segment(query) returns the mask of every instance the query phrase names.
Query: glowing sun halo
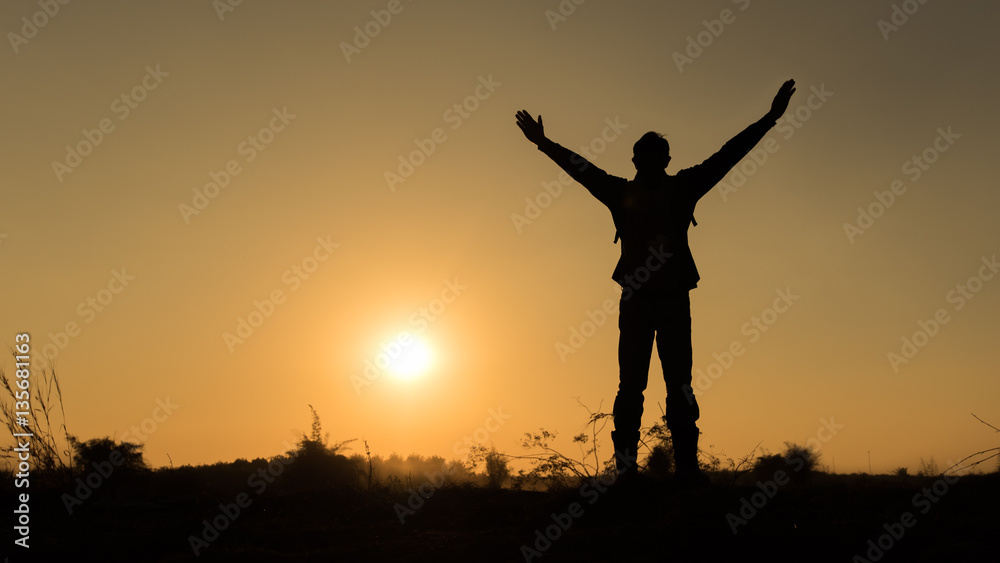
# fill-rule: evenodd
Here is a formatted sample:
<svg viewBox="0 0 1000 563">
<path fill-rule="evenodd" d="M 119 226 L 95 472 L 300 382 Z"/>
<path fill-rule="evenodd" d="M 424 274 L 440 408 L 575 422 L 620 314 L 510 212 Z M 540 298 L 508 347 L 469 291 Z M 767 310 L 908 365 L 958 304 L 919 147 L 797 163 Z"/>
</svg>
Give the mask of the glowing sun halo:
<svg viewBox="0 0 1000 563">
<path fill-rule="evenodd" d="M 394 358 L 387 369 L 396 377 L 402 379 L 411 379 L 419 376 L 425 373 L 430 367 L 433 361 L 433 354 L 431 348 L 424 342 L 414 338 L 410 343 L 404 346 L 398 356 Z"/>
</svg>

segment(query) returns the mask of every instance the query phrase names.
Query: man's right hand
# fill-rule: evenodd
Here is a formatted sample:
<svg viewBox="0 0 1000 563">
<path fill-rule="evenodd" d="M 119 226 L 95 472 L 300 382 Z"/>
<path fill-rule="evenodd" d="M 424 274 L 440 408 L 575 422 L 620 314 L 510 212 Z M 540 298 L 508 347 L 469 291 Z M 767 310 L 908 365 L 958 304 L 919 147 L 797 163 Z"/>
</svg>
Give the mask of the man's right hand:
<svg viewBox="0 0 1000 563">
<path fill-rule="evenodd" d="M 768 117 L 774 120 L 781 118 L 788 106 L 791 97 L 795 90 L 795 84 L 794 80 L 788 80 L 781 86 L 772 103 L 771 109 L 768 113 Z"/>
<path fill-rule="evenodd" d="M 542 117 L 539 115 L 537 122 L 534 119 L 526 110 L 519 110 L 516 114 L 517 125 L 522 131 L 527 139 L 536 145 L 543 143 L 546 139 L 543 126 Z"/>
</svg>

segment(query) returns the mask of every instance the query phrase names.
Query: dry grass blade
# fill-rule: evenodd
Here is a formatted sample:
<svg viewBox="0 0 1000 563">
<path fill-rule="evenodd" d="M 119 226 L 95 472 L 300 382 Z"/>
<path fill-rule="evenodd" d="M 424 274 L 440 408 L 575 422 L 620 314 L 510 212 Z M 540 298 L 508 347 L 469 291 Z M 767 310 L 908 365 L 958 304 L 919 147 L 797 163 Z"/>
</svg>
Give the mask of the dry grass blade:
<svg viewBox="0 0 1000 563">
<path fill-rule="evenodd" d="M 946 469 L 943 473 L 947 473 L 949 471 L 965 462 L 965 461 L 987 453 L 994 452 L 990 455 L 982 459 L 976 461 L 968 465 L 955 469 L 955 471 L 960 471 L 974 467 L 992 459 L 1000 456 L 1000 447 L 995 447 L 971 454 L 962 459 Z M 1000 433 L 1000 429 L 984 421 L 973 413 L 969 413 L 975 418 L 982 423 Z"/>
<path fill-rule="evenodd" d="M 3 424 L 11 434 L 31 434 L 27 439 L 34 463 L 35 468 L 41 472 L 51 472 L 68 469 L 71 462 L 69 447 L 60 447 L 60 440 L 68 444 L 68 436 L 65 420 L 65 412 L 61 390 L 55 370 L 51 368 L 34 368 L 28 379 L 29 387 L 23 390 L 16 384 L 16 380 L 11 380 L 4 369 L 0 366 L 0 381 L 7 395 L 0 405 L 0 415 L 3 419 Z M 17 454 L 14 444 L 0 448 L 0 458 L 4 459 L 8 466 L 13 467 L 17 464 Z M 58 405 L 62 422 L 55 430 L 53 422 L 53 409 Z M 28 425 L 22 425 L 20 419 L 27 419 Z M 26 413 L 28 417 L 19 417 L 18 413 Z M 11 348 L 12 356 L 18 354 Z M 55 399 L 53 400 L 53 387 L 55 391 Z"/>
</svg>

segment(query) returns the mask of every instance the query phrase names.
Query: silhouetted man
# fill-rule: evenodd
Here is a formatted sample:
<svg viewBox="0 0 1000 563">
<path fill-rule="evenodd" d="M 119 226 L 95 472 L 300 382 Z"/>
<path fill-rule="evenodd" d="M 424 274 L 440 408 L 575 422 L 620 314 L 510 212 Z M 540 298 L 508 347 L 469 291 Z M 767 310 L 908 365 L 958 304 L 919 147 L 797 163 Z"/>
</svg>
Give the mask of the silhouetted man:
<svg viewBox="0 0 1000 563">
<path fill-rule="evenodd" d="M 697 201 L 716 185 L 765 135 L 786 110 L 795 85 L 791 79 L 780 87 L 769 112 L 725 144 L 718 152 L 699 165 L 668 175 L 665 170 L 670 160 L 668 141 L 655 132 L 646 133 L 634 145 L 632 160 L 637 171 L 633 180 L 612 176 L 545 136 L 541 115 L 536 122 L 524 109 L 515 115 L 524 136 L 610 209 L 617 232 L 615 242 L 622 240 L 621 257 L 611 277 L 622 286 L 619 322 L 620 333 L 619 348 L 620 383 L 613 410 L 615 429 L 612 433 L 619 479 L 635 476 L 643 404 L 654 337 L 667 389 L 665 420 L 672 436 L 677 478 L 696 482 L 704 479 L 697 462 L 699 408 L 691 387 L 692 352 L 689 290 L 695 288 L 700 278 L 688 244 L 688 230 Z"/>
</svg>

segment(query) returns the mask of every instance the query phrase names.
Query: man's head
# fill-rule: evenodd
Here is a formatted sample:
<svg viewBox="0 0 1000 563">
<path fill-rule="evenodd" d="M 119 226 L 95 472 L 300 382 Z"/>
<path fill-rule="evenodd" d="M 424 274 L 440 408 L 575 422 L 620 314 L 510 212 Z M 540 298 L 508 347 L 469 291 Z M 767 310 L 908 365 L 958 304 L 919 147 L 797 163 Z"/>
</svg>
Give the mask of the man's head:
<svg viewBox="0 0 1000 563">
<path fill-rule="evenodd" d="M 642 136 L 635 144 L 633 150 L 634 155 L 632 159 L 637 171 L 643 172 L 644 171 L 661 172 L 666 168 L 670 160 L 669 151 L 669 143 L 663 136 L 655 132 L 651 131 Z"/>
</svg>

